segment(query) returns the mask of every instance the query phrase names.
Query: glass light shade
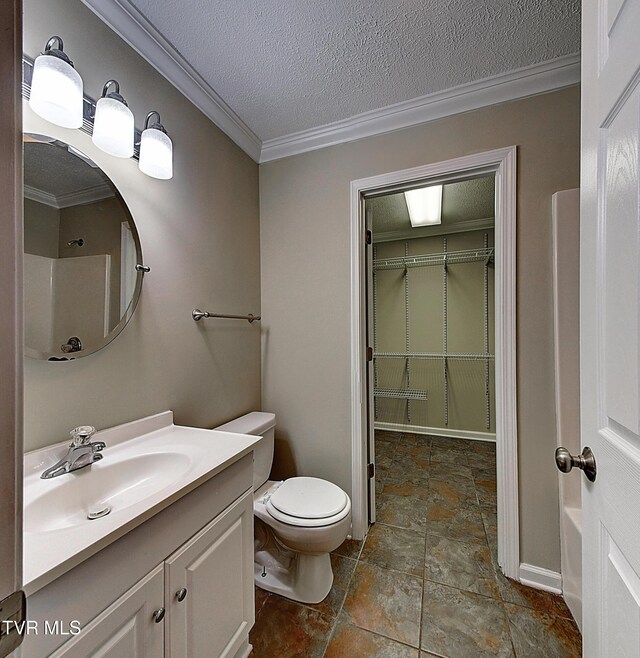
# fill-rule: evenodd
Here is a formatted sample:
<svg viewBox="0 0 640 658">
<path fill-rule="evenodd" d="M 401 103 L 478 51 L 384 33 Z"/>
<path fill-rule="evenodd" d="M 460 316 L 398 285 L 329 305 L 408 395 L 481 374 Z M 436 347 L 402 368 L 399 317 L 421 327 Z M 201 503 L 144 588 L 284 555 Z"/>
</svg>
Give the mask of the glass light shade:
<svg viewBox="0 0 640 658">
<path fill-rule="evenodd" d="M 149 176 L 159 179 L 171 179 L 173 174 L 172 147 L 172 142 L 167 134 L 155 128 L 148 128 L 143 131 L 141 136 L 139 166 L 140 170 Z"/>
<path fill-rule="evenodd" d="M 134 116 L 130 109 L 122 102 L 113 98 L 103 97 L 97 101 L 95 113 L 92 140 L 95 145 L 105 152 L 116 157 L 129 158 L 134 154 Z"/>
<path fill-rule="evenodd" d="M 40 55 L 35 59 L 30 94 L 29 105 L 34 112 L 51 123 L 67 128 L 81 128 L 83 119 L 83 85 L 81 77 L 75 69 L 61 58 L 51 55 Z"/>
<path fill-rule="evenodd" d="M 431 225 L 436 225 L 441 223 L 442 200 L 442 185 L 432 185 L 432 186 L 414 190 L 407 191 L 404 193 L 410 220 L 412 227 Z"/>
</svg>

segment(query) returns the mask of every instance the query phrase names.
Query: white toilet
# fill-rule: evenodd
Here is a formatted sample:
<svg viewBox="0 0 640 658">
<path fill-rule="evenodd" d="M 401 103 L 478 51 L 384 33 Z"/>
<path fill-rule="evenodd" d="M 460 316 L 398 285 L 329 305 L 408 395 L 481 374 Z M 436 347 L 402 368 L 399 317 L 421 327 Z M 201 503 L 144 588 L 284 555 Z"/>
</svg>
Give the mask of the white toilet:
<svg viewBox="0 0 640 658">
<path fill-rule="evenodd" d="M 215 429 L 263 437 L 254 449 L 254 514 L 256 518 L 255 531 L 255 582 L 261 588 L 303 603 L 318 603 L 326 597 L 333 583 L 333 575 L 329 554 L 345 540 L 351 525 L 351 502 L 347 494 L 339 487 L 325 480 L 311 477 L 296 477 L 283 481 L 268 480 L 272 465 L 274 449 L 275 415 L 271 413 L 252 412 Z"/>
</svg>

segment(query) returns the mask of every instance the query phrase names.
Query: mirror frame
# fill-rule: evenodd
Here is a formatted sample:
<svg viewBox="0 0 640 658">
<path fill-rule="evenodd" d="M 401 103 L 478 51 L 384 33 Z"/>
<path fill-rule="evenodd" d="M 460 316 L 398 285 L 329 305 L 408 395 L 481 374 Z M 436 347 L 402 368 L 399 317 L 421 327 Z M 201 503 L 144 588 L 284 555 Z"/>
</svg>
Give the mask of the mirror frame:
<svg viewBox="0 0 640 658">
<path fill-rule="evenodd" d="M 50 362 L 69 362 L 95 353 L 105 347 L 120 335 L 131 319 L 138 305 L 141 293 L 145 270 L 138 269 L 136 273 L 136 279 L 132 297 L 125 312 L 112 330 L 101 340 L 80 351 L 60 354 L 45 352 L 24 345 L 24 356 L 38 360 Z M 114 190 L 116 198 L 120 204 L 131 228 L 132 237 L 136 247 L 136 265 L 144 265 L 142 245 L 137 227 L 134 220 L 133 215 L 114 181 L 94 158 L 87 155 L 99 168 L 108 179 Z M 70 146 L 84 155 L 84 150 L 55 134 L 60 129 L 47 123 L 47 126 L 51 125 L 51 133 L 43 132 L 44 126 L 29 131 L 23 126 L 23 144 L 25 134 L 41 135 L 60 143 Z M 24 319 L 25 325 L 27 320 L 26 315 Z M 64 131 L 68 134 L 72 131 Z"/>
</svg>

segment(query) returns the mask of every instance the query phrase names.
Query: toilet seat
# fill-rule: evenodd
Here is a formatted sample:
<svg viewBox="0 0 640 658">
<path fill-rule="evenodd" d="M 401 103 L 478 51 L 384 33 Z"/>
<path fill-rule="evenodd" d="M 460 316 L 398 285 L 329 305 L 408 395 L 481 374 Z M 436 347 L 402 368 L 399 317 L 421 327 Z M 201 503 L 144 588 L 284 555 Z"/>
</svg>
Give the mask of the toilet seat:
<svg viewBox="0 0 640 658">
<path fill-rule="evenodd" d="M 302 527 L 318 527 L 331 525 L 345 518 L 350 512 L 351 507 L 349 498 L 344 491 L 332 483 L 318 478 L 308 477 L 295 477 L 284 481 L 265 501 L 268 514 L 279 521 L 290 525 Z"/>
</svg>

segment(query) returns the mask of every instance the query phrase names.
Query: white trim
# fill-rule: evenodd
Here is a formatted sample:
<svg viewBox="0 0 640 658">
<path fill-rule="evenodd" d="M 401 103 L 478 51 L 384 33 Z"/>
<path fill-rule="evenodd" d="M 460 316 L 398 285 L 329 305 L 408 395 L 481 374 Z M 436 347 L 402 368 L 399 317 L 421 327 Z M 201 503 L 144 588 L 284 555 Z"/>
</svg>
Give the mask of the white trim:
<svg viewBox="0 0 640 658">
<path fill-rule="evenodd" d="M 533 565 L 522 563 L 519 569 L 519 579 L 522 584 L 538 589 L 562 595 L 562 581 L 561 574 L 557 572 Z"/>
<path fill-rule="evenodd" d="M 398 130 L 444 117 L 543 93 L 580 83 L 580 54 L 572 54 L 484 79 L 367 112 L 336 122 L 267 140 L 262 143 L 260 163 L 266 162 L 325 147 Z"/>
<path fill-rule="evenodd" d="M 26 184 L 25 183 L 23 188 L 24 192 L 24 197 L 32 201 L 59 209 L 60 207 L 55 195 L 33 187 Z"/>
<path fill-rule="evenodd" d="M 336 122 L 262 141 L 160 31 L 128 0 L 81 0 L 85 4 L 173 85 L 254 160 L 261 163 L 366 137 L 386 133 L 451 115 L 551 91 L 580 83 L 580 54 L 572 54 L 377 109 Z"/>
<path fill-rule="evenodd" d="M 357 540 L 365 539 L 368 529 L 368 499 L 366 466 L 367 446 L 367 373 L 365 364 L 366 354 L 366 335 L 367 317 L 365 307 L 366 294 L 365 249 L 364 241 L 366 226 L 363 195 L 357 181 L 351 181 L 351 209 L 350 232 L 351 257 L 351 395 L 352 479 L 352 537 Z"/>
<path fill-rule="evenodd" d="M 180 53 L 175 48 L 171 42 L 128 0 L 82 0 L 88 7 L 174 86 L 255 161 L 259 160 L 262 142 L 257 136 Z"/>
<path fill-rule="evenodd" d="M 495 277 L 496 311 L 495 335 L 496 409 L 496 442 L 498 505 L 498 561 L 505 575 L 516 579 L 520 578 L 517 436 L 516 342 L 516 147 L 513 146 L 405 170 L 388 173 L 351 182 L 351 307 L 352 491 L 353 536 L 360 540 L 367 533 L 366 464 L 367 421 L 366 416 L 366 324 L 365 309 L 364 194 L 395 190 L 416 182 L 428 180 L 433 183 L 468 178 L 473 175 L 494 172 L 496 185 L 496 210 L 495 233 L 496 265 Z"/>
<path fill-rule="evenodd" d="M 91 203 L 116 196 L 113 190 L 108 184 L 100 184 L 95 186 L 78 191 L 56 196 L 59 208 L 63 208 Z"/>
<path fill-rule="evenodd" d="M 78 205 L 82 205 L 95 202 L 104 199 L 116 196 L 113 190 L 108 184 L 101 184 L 88 188 L 60 195 L 55 195 L 25 184 L 24 187 L 24 196 L 30 200 L 50 206 L 59 209 Z"/>
<path fill-rule="evenodd" d="M 398 423 L 376 422 L 374 426 L 375 429 L 400 432 L 409 432 L 422 435 L 428 435 L 446 438 L 454 438 L 495 443 L 496 439 L 495 433 L 473 431 L 411 425 Z"/>
<path fill-rule="evenodd" d="M 498 562 L 507 577 L 516 577 L 520 558 L 519 535 L 518 443 L 517 434 L 517 384 L 516 375 L 517 365 L 516 342 L 516 228 L 517 206 L 516 148 L 503 149 L 503 157 L 496 172 L 495 279 L 496 302 L 495 339 L 496 438 L 497 480 Z"/>
</svg>

